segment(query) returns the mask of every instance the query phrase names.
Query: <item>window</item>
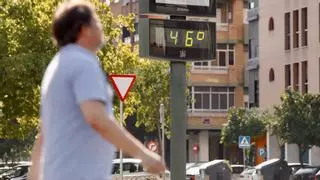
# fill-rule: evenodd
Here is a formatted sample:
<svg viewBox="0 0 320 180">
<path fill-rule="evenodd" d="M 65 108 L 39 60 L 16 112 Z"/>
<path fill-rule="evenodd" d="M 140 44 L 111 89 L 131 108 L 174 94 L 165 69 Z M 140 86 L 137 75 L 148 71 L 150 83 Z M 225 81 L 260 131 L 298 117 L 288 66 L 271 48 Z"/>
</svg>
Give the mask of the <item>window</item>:
<svg viewBox="0 0 320 180">
<path fill-rule="evenodd" d="M 260 81 L 256 80 L 254 82 L 254 95 L 255 105 L 253 106 L 258 107 L 259 107 L 259 82 Z"/>
<path fill-rule="evenodd" d="M 193 68 L 196 69 L 211 69 L 219 67 L 226 67 L 229 65 L 234 65 L 235 61 L 235 57 L 234 46 L 233 44 L 217 44 L 217 56 L 216 60 L 210 61 L 212 62 L 206 61 L 202 61 L 194 62 L 193 64 Z"/>
<path fill-rule="evenodd" d="M 250 2 L 249 7 L 249 9 L 251 9 L 255 8 L 255 3 L 254 2 Z"/>
<path fill-rule="evenodd" d="M 273 31 L 274 29 L 274 19 L 271 17 L 269 20 L 269 22 L 268 27 L 269 31 Z"/>
<path fill-rule="evenodd" d="M 235 65 L 234 64 L 234 45 L 232 44 L 217 44 L 217 60 L 218 60 L 216 65 L 219 66 Z"/>
<path fill-rule="evenodd" d="M 200 86 L 195 86 L 190 88 L 192 97 L 190 104 L 192 105 L 189 108 L 193 111 L 226 111 L 235 104 L 235 100 L 234 87 L 220 87 Z"/>
<path fill-rule="evenodd" d="M 287 88 L 291 86 L 291 69 L 290 65 L 285 65 L 285 88 Z"/>
<path fill-rule="evenodd" d="M 289 13 L 285 13 L 285 50 L 289 50 L 291 46 L 290 39 L 291 39 L 290 30 L 290 13 L 288 12 Z"/>
<path fill-rule="evenodd" d="M 272 82 L 274 81 L 275 77 L 274 70 L 271 68 L 269 72 L 269 81 Z"/>
<path fill-rule="evenodd" d="M 249 59 L 253 58 L 252 57 L 252 41 L 250 38 L 248 44 L 249 48 L 248 46 L 249 53 L 248 51 L 249 55 Z"/>
<path fill-rule="evenodd" d="M 293 12 L 293 48 L 298 48 L 299 46 L 299 12 L 300 11 L 296 10 L 294 11 Z"/>
<path fill-rule="evenodd" d="M 228 12 L 227 3 L 225 2 L 217 2 L 217 8 L 216 12 L 217 22 L 220 23 L 228 23 Z"/>
<path fill-rule="evenodd" d="M 209 65 L 209 61 L 197 61 L 199 62 L 194 62 L 194 66 L 204 66 L 205 67 Z"/>
<path fill-rule="evenodd" d="M 193 92 L 195 102 L 194 103 L 194 108 L 197 109 L 210 109 L 210 87 L 194 87 L 194 94 Z"/>
<path fill-rule="evenodd" d="M 303 8 L 301 12 L 301 22 L 302 20 L 301 29 L 302 45 L 303 46 L 307 46 L 308 44 L 308 12 L 307 8 Z"/>
<path fill-rule="evenodd" d="M 308 63 L 309 62 L 305 61 L 303 62 L 302 63 L 302 82 L 301 80 L 302 93 L 307 93 L 308 91 Z"/>
<path fill-rule="evenodd" d="M 299 73 L 299 63 L 294 63 L 293 66 L 293 87 L 295 91 L 299 91 L 299 85 L 300 87 L 299 80 L 299 76 L 300 78 Z"/>
</svg>

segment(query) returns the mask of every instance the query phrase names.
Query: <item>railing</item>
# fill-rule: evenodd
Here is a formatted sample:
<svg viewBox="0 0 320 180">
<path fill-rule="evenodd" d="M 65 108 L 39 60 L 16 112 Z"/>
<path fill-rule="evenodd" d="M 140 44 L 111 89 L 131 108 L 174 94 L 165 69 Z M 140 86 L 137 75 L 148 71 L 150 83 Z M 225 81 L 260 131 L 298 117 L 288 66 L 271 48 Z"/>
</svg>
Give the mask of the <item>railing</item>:
<svg viewBox="0 0 320 180">
<path fill-rule="evenodd" d="M 205 72 L 207 73 L 208 71 L 216 73 L 221 73 L 223 74 L 228 73 L 228 69 L 230 69 L 226 66 L 199 66 L 193 65 L 192 68 L 192 70 L 194 73 L 198 71 L 196 70 L 201 70 L 204 74 Z"/>
</svg>

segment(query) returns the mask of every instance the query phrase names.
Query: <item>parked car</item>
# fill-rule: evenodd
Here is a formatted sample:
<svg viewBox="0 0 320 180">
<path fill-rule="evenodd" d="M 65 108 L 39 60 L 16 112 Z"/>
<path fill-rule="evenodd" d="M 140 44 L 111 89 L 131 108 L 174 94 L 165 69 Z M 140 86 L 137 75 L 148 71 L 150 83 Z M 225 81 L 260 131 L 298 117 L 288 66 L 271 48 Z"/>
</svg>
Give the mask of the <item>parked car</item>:
<svg viewBox="0 0 320 180">
<path fill-rule="evenodd" d="M 196 180 L 196 176 L 200 176 L 200 166 L 206 163 L 207 162 L 198 162 L 194 163 L 187 163 L 186 166 L 186 180 Z"/>
<path fill-rule="evenodd" d="M 288 163 L 288 165 L 292 170 L 292 174 L 295 174 L 300 168 L 305 167 L 309 167 L 310 165 L 306 163 L 302 164 L 304 165 L 302 167 L 300 163 Z"/>
<path fill-rule="evenodd" d="M 123 174 L 127 174 L 134 173 L 143 172 L 143 170 L 142 161 L 140 159 L 124 158 L 122 162 L 123 162 Z M 114 159 L 113 162 L 113 167 L 112 174 L 120 174 L 120 159 Z"/>
<path fill-rule="evenodd" d="M 232 179 L 234 180 L 238 180 L 240 178 L 240 174 L 244 171 L 245 167 L 244 165 L 237 165 L 233 164 L 235 165 L 231 165 L 232 171 Z"/>
<path fill-rule="evenodd" d="M 256 169 L 252 167 L 249 167 L 245 169 L 243 170 L 245 171 L 241 172 L 239 179 L 240 180 L 252 180 L 253 178 L 253 174 L 255 173 Z"/>
<path fill-rule="evenodd" d="M 320 171 L 320 167 L 313 167 L 312 166 L 308 167 L 301 168 L 293 175 L 293 179 L 296 180 L 315 180 L 318 172 Z"/>
<path fill-rule="evenodd" d="M 208 180 L 230 180 L 232 177 L 232 170 L 231 166 L 228 161 L 224 160 L 213 160 L 215 161 L 211 161 L 200 166 L 200 176 L 206 178 L 208 178 Z"/>
<path fill-rule="evenodd" d="M 5 167 L 0 167 L 0 174 L 1 174 L 9 170 L 11 168 L 7 166 L 3 166 Z"/>
<path fill-rule="evenodd" d="M 31 165 L 31 162 L 25 162 L 21 164 L 13 167 L 6 171 L 2 174 L 0 175 L 0 179 L 3 180 L 25 180 L 27 179 L 27 175 Z"/>
<path fill-rule="evenodd" d="M 320 169 L 316 175 L 315 180 L 320 180 Z"/>
</svg>

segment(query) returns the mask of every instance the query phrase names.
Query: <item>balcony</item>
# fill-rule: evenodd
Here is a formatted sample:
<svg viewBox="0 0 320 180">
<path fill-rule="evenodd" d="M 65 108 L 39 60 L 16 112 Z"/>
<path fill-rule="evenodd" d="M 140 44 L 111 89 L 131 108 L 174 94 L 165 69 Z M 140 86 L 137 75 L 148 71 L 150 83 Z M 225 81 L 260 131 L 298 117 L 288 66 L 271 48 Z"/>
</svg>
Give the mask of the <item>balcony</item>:
<svg viewBox="0 0 320 180">
<path fill-rule="evenodd" d="M 249 59 L 247 65 L 247 69 L 248 71 L 258 69 L 259 65 L 259 59 L 260 58 L 257 57 Z"/>
<path fill-rule="evenodd" d="M 253 9 L 249 9 L 248 12 L 248 19 L 249 23 L 251 21 L 257 21 L 259 18 L 259 8 L 251 8 Z"/>
<path fill-rule="evenodd" d="M 226 116 L 227 118 L 227 114 L 226 113 L 218 114 L 204 114 L 206 113 L 200 114 L 190 114 L 190 112 L 187 121 L 188 125 L 188 129 L 221 129 L 223 126 L 227 121 Z"/>
<path fill-rule="evenodd" d="M 217 30 L 218 31 L 226 32 L 229 31 L 229 24 L 227 23 L 218 23 L 216 24 Z"/>
<path fill-rule="evenodd" d="M 244 81 L 243 72 L 244 72 L 242 68 L 238 68 L 230 66 L 229 67 L 223 68 L 218 68 L 213 70 L 207 69 L 209 70 L 192 70 L 191 72 L 190 83 L 193 84 L 203 85 L 208 84 L 214 84 L 223 86 L 224 85 L 228 86 L 232 85 L 236 86 L 243 83 Z"/>
<path fill-rule="evenodd" d="M 194 73 L 198 73 L 199 74 L 203 73 L 205 74 L 209 73 L 218 74 L 226 74 L 230 71 L 228 71 L 228 67 L 226 66 L 222 67 L 216 66 L 199 66 L 193 65 L 191 70 L 193 70 L 190 72 Z"/>
</svg>

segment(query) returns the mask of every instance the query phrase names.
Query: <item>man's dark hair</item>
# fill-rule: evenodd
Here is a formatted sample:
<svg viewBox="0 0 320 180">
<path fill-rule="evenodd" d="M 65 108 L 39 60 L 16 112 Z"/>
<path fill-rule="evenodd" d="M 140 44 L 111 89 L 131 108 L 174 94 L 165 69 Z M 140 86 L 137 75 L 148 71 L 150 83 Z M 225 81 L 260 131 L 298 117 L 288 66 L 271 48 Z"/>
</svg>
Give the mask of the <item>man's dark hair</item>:
<svg viewBox="0 0 320 180">
<path fill-rule="evenodd" d="M 61 4 L 58 8 L 54 17 L 52 30 L 53 34 L 53 37 L 58 47 L 60 48 L 66 45 L 71 43 L 75 43 L 77 40 L 82 27 L 85 26 L 89 26 L 92 20 L 94 12 L 92 7 L 90 4 L 83 1 L 79 1 L 75 2 L 68 2 Z"/>
</svg>

